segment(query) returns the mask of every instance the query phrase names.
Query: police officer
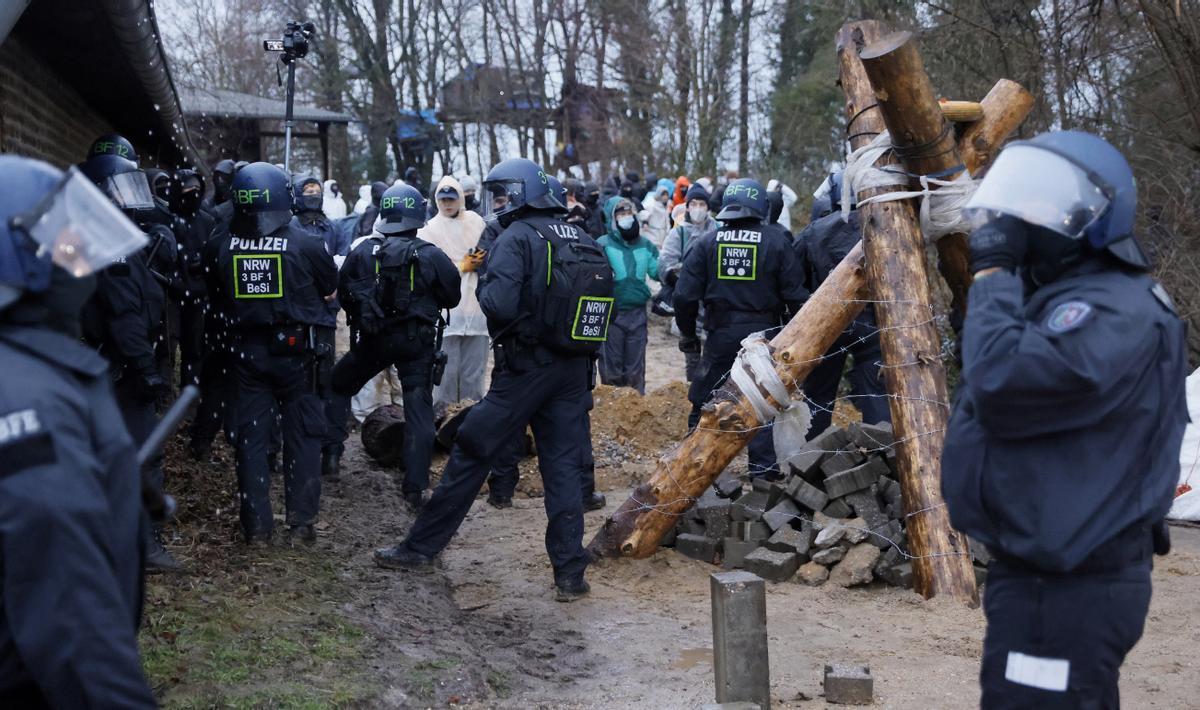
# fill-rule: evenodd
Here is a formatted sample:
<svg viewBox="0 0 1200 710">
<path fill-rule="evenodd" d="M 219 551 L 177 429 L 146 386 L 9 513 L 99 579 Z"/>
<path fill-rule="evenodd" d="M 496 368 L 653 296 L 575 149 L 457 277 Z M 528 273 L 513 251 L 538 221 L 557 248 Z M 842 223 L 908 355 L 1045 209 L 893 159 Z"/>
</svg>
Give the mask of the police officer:
<svg viewBox="0 0 1200 710">
<path fill-rule="evenodd" d="M 295 223 L 297 227 L 320 238 L 336 263 L 340 264 L 350 252 L 351 236 L 348 230 L 338 229 L 324 213 L 324 196 L 322 183 L 315 176 L 303 175 L 293 179 Z M 326 433 L 322 441 L 322 476 L 327 480 L 339 479 L 340 458 L 344 450 L 344 442 L 348 435 L 347 422 L 350 406 L 349 397 L 335 394 L 327 386 L 322 393 L 327 420 Z M 340 307 L 336 300 L 328 304 L 329 315 L 328 322 L 317 330 L 321 348 L 319 367 L 324 372 L 331 373 L 335 354 L 337 313 Z"/>
<path fill-rule="evenodd" d="M 445 365 L 437 348 L 442 321 L 440 310 L 456 307 L 461 297 L 461 281 L 457 267 L 441 249 L 417 237 L 417 231 L 426 224 L 426 201 L 414 187 L 402 183 L 385 191 L 380 200 L 380 221 L 375 228 L 375 235 L 359 244 L 345 262 L 339 276 L 339 293 L 357 337 L 350 350 L 337 364 L 333 373 L 333 392 L 348 399 L 381 371 L 394 364 L 402 386 L 405 418 L 403 450 L 406 471 L 401 493 L 412 510 L 420 510 L 428 482 L 435 435 L 432 390 L 441 373 L 434 370 Z"/>
<path fill-rule="evenodd" d="M 167 248 L 174 259 L 174 246 L 167 229 L 160 225 L 145 249 L 117 260 L 99 273 L 94 295 L 87 303 L 84 312 L 84 339 L 109 360 L 117 400 L 126 426 L 135 443 L 141 445 L 157 425 L 156 402 L 169 391 L 169 384 L 160 370 L 155 349 L 161 345 L 165 335 L 166 298 L 160 274 L 158 280 L 152 267 L 156 254 Z M 112 153 L 95 153 L 79 166 L 82 173 L 102 190 L 118 208 L 128 216 L 136 217 L 139 211 L 154 209 L 155 203 L 145 175 L 134 162 Z M 152 571 L 171 571 L 179 566 L 162 545 L 159 530 L 147 528 L 148 540 L 147 567 Z M 163 483 L 162 458 L 160 454 L 147 462 L 147 476 L 160 491 Z"/>
<path fill-rule="evenodd" d="M 974 280 L 963 335 L 962 380 L 946 437 L 942 489 L 954 526 L 985 544 L 993 554 L 984 602 L 988 624 L 981 669 L 983 708 L 1117 708 L 1119 667 L 1142 634 L 1151 595 L 1152 554 L 1168 549 L 1164 520 L 1179 476 L 1179 449 L 1188 416 L 1184 394 L 1186 371 L 1185 328 L 1162 287 L 1148 275 L 1148 262 L 1134 236 L 1136 189 L 1131 169 L 1121 154 L 1103 139 L 1084 133 L 1063 130 L 1008 144 L 966 206 L 966 214 L 982 224 L 969 237 Z"/>
<path fill-rule="evenodd" d="M 222 236 L 226 236 L 230 222 L 233 216 L 233 203 L 231 199 L 231 188 L 233 176 L 236 171 L 236 162 L 230 159 L 224 159 L 217 162 L 212 168 L 213 184 L 212 196 L 204 200 L 203 208 L 212 218 L 214 222 L 214 229 Z"/>
<path fill-rule="evenodd" d="M 407 538 L 395 547 L 376 551 L 375 560 L 380 566 L 416 570 L 431 570 L 434 558 L 451 540 L 486 480 L 492 458 L 532 424 L 544 486 L 548 523 L 546 542 L 560 601 L 575 601 L 590 590 L 583 576 L 589 559 L 582 545 L 583 513 L 580 487 L 587 443 L 587 411 L 596 344 L 603 342 L 611 309 L 611 273 L 605 257 L 592 240 L 555 218 L 564 206 L 541 168 L 526 159 L 507 159 L 493 168 L 483 183 L 488 205 L 506 231 L 493 245 L 478 292 L 494 343 L 496 364 L 489 393 L 473 407 L 460 428 L 441 482 L 413 525 Z"/>
<path fill-rule="evenodd" d="M 114 401 L 105 359 L 78 343 L 81 307 L 95 286 L 94 269 L 103 268 L 112 257 L 133 257 L 146 238 L 78 173 L 65 186 L 62 172 L 36 160 L 0 155 L 0 182 L 7 185 L 0 203 L 0 381 L 0 594 L 4 609 L 0 619 L 0 707 L 156 707 L 155 699 L 142 671 L 136 638 L 141 606 L 142 511 L 135 449 Z M 68 235 L 76 241 L 69 245 L 57 244 L 57 238 Z M 64 227 L 50 231 L 38 230 L 39 223 Z"/>
<path fill-rule="evenodd" d="M 722 199 L 718 230 L 698 238 L 686 253 L 675 291 L 674 305 L 681 336 L 679 347 L 685 354 L 702 350 L 696 330 L 699 305 L 704 304 L 706 334 L 700 375 L 689 388 L 689 398 L 693 406 L 688 425 L 694 427 L 700 419 L 701 408 L 728 373 L 741 347 L 741 341 L 753 333 L 777 328 L 797 311 L 809 294 L 803 284 L 803 274 L 790 243 L 782 232 L 763 226 L 769 212 L 766 191 L 756 180 L 744 178 L 731 181 Z M 768 428 L 749 442 L 750 474 L 755 477 L 775 477 L 774 443 Z"/>
<path fill-rule="evenodd" d="M 848 356 L 854 359 L 847 376 L 851 387 L 851 401 L 860 412 L 864 422 L 872 424 L 891 420 L 886 391 L 880 376 L 881 352 L 880 337 L 873 306 L 868 303 L 847 329 L 841 334 L 811 373 L 805 378 L 803 389 L 813 415 L 808 438 L 814 438 L 830 426 L 835 402 Z M 795 238 L 794 248 L 805 275 L 807 289 L 814 292 L 861 239 L 861 225 L 857 207 L 851 210 L 847 219 L 843 220 L 840 202 L 840 170 L 829 179 L 834 187 L 824 197 L 820 212 Z"/>
<path fill-rule="evenodd" d="M 286 515 L 289 534 L 312 543 L 320 496 L 319 445 L 327 424 L 318 388 L 316 327 L 328 324 L 328 304 L 336 295 L 337 269 L 322 240 L 291 223 L 293 201 L 286 172 L 270 164 L 258 162 L 237 170 L 232 185 L 234 212 L 230 236 L 221 244 L 216 262 L 219 301 L 230 317 L 234 333 L 236 396 L 234 410 L 241 525 L 247 543 L 263 543 L 271 538 L 273 523 L 269 494 L 268 452 L 276 410 L 281 414 Z"/>
<path fill-rule="evenodd" d="M 175 233 L 178 243 L 179 273 L 183 288 L 179 303 L 180 380 L 185 384 L 198 384 L 202 367 L 204 325 L 209 298 L 203 254 L 205 245 L 211 236 L 215 225 L 214 218 L 200 208 L 206 187 L 203 176 L 191 169 L 180 169 L 174 174 L 171 193 L 173 198 L 172 208 L 175 214 Z"/>
<path fill-rule="evenodd" d="M 488 479 L 488 504 L 497 509 L 507 509 L 512 507 L 512 499 L 519 481 L 519 463 L 526 453 L 525 431 L 513 441 L 501 449 L 493 459 L 491 473 Z M 584 448 L 585 457 L 581 485 L 581 497 L 586 513 L 605 508 L 607 498 L 595 489 L 594 460 L 591 445 L 590 412 L 594 407 L 594 400 L 590 389 L 587 396 L 587 418 L 586 441 L 581 444 Z M 549 212 L 563 219 L 570 212 L 565 209 L 566 191 L 555 176 L 546 176 L 553 195 L 562 194 L 563 210 L 554 210 Z M 565 223 L 586 235 L 581 226 L 570 222 Z M 495 220 L 488 220 L 487 225 L 495 224 Z M 487 272 L 483 269 L 480 276 Z"/>
</svg>

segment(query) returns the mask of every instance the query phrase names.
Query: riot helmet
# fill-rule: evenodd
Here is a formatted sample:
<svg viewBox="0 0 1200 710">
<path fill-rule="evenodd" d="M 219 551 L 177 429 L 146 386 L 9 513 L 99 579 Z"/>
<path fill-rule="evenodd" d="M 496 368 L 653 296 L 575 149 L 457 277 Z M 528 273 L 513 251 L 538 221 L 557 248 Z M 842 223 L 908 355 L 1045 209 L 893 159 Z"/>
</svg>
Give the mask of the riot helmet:
<svg viewBox="0 0 1200 710">
<path fill-rule="evenodd" d="M 319 179 L 311 175 L 299 175 L 294 177 L 292 184 L 294 203 L 293 210 L 298 213 L 308 211 L 322 211 L 324 199 L 322 184 Z"/>
<path fill-rule="evenodd" d="M 380 206 L 382 197 L 389 188 L 387 183 L 380 181 L 376 181 L 371 184 L 370 188 L 372 204 L 377 208 Z"/>
<path fill-rule="evenodd" d="M 560 206 L 553 210 L 554 213 L 564 215 L 568 212 L 567 203 L 566 190 L 558 179 L 554 176 L 548 174 L 547 179 L 550 189 L 550 194 L 558 200 Z"/>
<path fill-rule="evenodd" d="M 120 157 L 138 164 L 139 158 L 130 141 L 116 133 L 110 133 L 97 138 L 92 144 L 88 152 L 88 157 L 103 155 L 110 155 Z"/>
<path fill-rule="evenodd" d="M 964 209 L 964 214 L 978 226 L 1004 215 L 1018 219 L 1038 229 L 1039 238 L 1070 240 L 1075 250 L 1084 251 L 1084 245 L 1094 251 L 1106 251 L 1123 263 L 1141 270 L 1149 269 L 1149 261 L 1133 234 L 1136 206 L 1136 184 L 1129 164 L 1117 149 L 1098 136 L 1078 131 L 1057 131 L 1042 134 L 1030 140 L 1013 142 L 1003 149 Z M 1037 260 L 1040 251 L 1060 255 L 1073 251 L 1066 245 L 1041 244 L 1031 239 L 1030 257 Z"/>
<path fill-rule="evenodd" d="M 380 234 L 393 235 L 417 230 L 425 226 L 427 219 L 427 201 L 413 185 L 401 184 L 388 188 L 383 194 L 380 201 L 379 222 L 375 228 Z"/>
<path fill-rule="evenodd" d="M 758 181 L 748 178 L 740 178 L 730 182 L 724 191 L 721 203 L 721 209 L 716 219 L 726 222 L 738 220 L 752 220 L 761 222 L 767 218 L 768 210 L 766 190 Z"/>
<path fill-rule="evenodd" d="M 521 214 L 528 210 L 552 210 L 561 209 L 560 196 L 552 193 L 548 177 L 542 169 L 530 160 L 522 158 L 511 158 L 498 164 L 488 173 L 482 185 L 486 194 L 484 218 L 497 218 L 501 226 L 506 227 Z"/>
<path fill-rule="evenodd" d="M 784 202 L 782 190 L 776 189 L 767 192 L 768 212 L 767 224 L 777 224 L 782 214 L 784 206 Z"/>
<path fill-rule="evenodd" d="M 65 285 L 68 279 L 85 279 L 116 260 L 134 253 L 146 244 L 146 237 L 89 179 L 74 167 L 63 172 L 41 161 L 16 156 L 0 155 L 0 181 L 7 186 L 0 204 L 0 309 L 6 309 L 25 294 L 45 295 L 57 279 Z M 74 294 L 65 301 L 57 298 L 63 315 L 75 316 L 90 292 L 80 294 L 75 286 L 66 286 Z"/>
<path fill-rule="evenodd" d="M 145 173 L 132 161 L 114 154 L 97 154 L 89 158 L 79 166 L 80 171 L 106 194 L 122 210 L 135 211 L 155 208 L 154 198 Z"/>
<path fill-rule="evenodd" d="M 293 201 L 289 180 L 283 170 L 265 162 L 254 162 L 236 171 L 231 187 L 234 209 L 234 218 L 230 228 L 235 234 L 264 236 L 276 232 L 291 220 Z"/>
<path fill-rule="evenodd" d="M 230 159 L 225 159 L 218 162 L 213 168 L 213 174 L 214 202 L 219 204 L 230 200 L 230 192 L 233 176 L 236 171 L 235 162 Z"/>
</svg>

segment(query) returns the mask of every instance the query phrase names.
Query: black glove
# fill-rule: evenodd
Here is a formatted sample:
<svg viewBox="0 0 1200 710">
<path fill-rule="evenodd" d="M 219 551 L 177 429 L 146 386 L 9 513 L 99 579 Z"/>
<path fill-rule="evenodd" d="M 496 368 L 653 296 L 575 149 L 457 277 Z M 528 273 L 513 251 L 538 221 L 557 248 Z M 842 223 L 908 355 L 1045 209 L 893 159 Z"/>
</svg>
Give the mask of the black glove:
<svg viewBox="0 0 1200 710">
<path fill-rule="evenodd" d="M 972 274 L 990 268 L 999 268 L 1014 271 L 1024 263 L 1028 247 L 1028 228 L 1024 222 L 1013 217 L 1002 216 L 978 228 L 970 235 L 969 244 Z"/>
<path fill-rule="evenodd" d="M 701 352 L 701 340 L 696 336 L 685 336 L 681 336 L 679 343 L 679 350 L 684 353 L 689 353 L 696 354 Z"/>
<path fill-rule="evenodd" d="M 677 265 L 667 270 L 663 278 L 663 282 L 666 286 L 674 288 L 678 282 L 679 272 L 681 267 Z"/>
<path fill-rule="evenodd" d="M 162 375 L 154 365 L 139 367 L 135 380 L 138 398 L 146 402 L 156 402 L 169 391 L 169 385 Z"/>
</svg>

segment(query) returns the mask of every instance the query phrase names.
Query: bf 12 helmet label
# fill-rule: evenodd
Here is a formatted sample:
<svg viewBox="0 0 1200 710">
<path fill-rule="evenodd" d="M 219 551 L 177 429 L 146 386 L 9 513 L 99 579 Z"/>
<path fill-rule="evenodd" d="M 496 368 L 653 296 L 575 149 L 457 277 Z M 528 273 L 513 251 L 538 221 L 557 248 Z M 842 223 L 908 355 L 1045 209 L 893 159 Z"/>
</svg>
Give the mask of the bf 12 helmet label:
<svg viewBox="0 0 1200 710">
<path fill-rule="evenodd" d="M 717 244 L 717 279 L 752 281 L 756 279 L 757 250 L 757 244 Z"/>
<path fill-rule="evenodd" d="M 579 300 L 571 336 L 573 340 L 602 342 L 607 340 L 607 331 L 613 308 L 614 298 L 608 297 L 583 296 Z"/>
<path fill-rule="evenodd" d="M 233 273 L 236 299 L 277 299 L 283 296 L 282 254 L 266 254 L 264 255 L 233 255 Z"/>
</svg>

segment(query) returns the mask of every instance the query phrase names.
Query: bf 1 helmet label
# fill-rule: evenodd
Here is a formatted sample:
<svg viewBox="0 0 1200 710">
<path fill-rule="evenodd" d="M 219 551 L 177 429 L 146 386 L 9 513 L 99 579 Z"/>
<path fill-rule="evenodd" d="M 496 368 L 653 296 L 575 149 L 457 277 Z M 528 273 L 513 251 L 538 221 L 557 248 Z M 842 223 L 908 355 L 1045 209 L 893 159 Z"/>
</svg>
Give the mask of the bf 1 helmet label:
<svg viewBox="0 0 1200 710">
<path fill-rule="evenodd" d="M 717 244 L 717 279 L 751 281 L 756 280 L 757 250 L 757 244 Z"/>
<path fill-rule="evenodd" d="M 579 300 L 571 334 L 572 340 L 603 342 L 607 340 L 607 332 L 613 308 L 614 298 L 608 297 L 582 296 Z"/>
<path fill-rule="evenodd" d="M 235 288 L 235 299 L 277 299 L 283 297 L 283 285 L 282 254 L 266 254 L 262 255 L 233 255 L 233 273 Z"/>
</svg>

